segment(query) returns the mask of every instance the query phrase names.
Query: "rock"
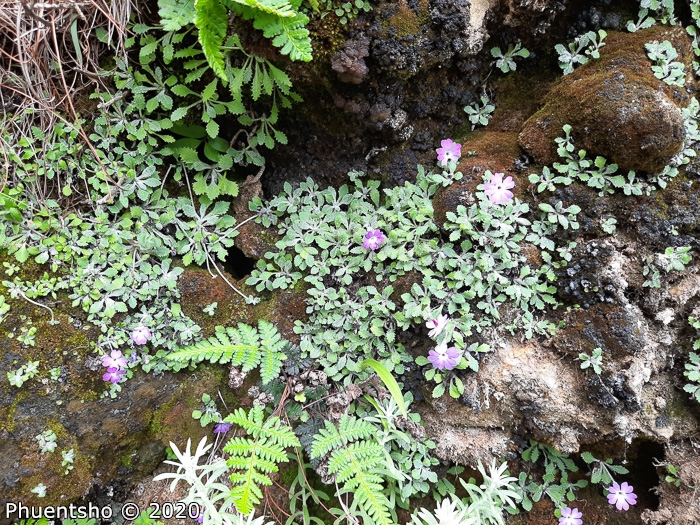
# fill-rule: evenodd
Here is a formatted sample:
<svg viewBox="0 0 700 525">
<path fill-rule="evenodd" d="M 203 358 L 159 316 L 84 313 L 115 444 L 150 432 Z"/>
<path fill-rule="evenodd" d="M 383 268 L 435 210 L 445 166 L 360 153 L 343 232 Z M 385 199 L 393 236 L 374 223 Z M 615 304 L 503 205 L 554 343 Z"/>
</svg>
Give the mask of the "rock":
<svg viewBox="0 0 700 525">
<path fill-rule="evenodd" d="M 339 79 L 343 82 L 358 84 L 362 83 L 367 77 L 369 70 L 364 60 L 369 54 L 369 40 L 366 38 L 360 38 L 356 40 L 349 40 L 344 43 L 343 48 L 334 55 L 331 59 L 332 69 L 338 73 Z"/>
<path fill-rule="evenodd" d="M 655 26 L 650 29 L 631 34 L 615 33 L 609 35 L 598 59 L 593 59 L 565 77 L 545 98 L 546 105 L 526 122 L 519 136 L 520 145 L 541 164 L 551 164 L 558 160 L 554 138 L 563 136 L 562 125 L 570 124 L 577 149 L 585 149 L 590 156 L 600 155 L 619 165 L 621 169 L 658 173 L 683 146 L 685 135 L 680 109 L 689 103 L 689 95 L 683 88 L 671 86 L 654 77 L 644 45 L 648 42 L 669 40 L 679 53 L 678 59 L 689 68 L 693 54 L 690 40 L 682 27 Z"/>
</svg>

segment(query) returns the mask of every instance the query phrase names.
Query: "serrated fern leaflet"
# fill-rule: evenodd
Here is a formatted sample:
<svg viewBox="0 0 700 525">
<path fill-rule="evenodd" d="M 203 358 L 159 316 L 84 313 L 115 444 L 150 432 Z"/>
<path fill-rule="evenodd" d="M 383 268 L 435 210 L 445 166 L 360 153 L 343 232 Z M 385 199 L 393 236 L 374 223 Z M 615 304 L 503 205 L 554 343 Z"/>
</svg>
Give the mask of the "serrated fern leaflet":
<svg viewBox="0 0 700 525">
<path fill-rule="evenodd" d="M 243 372 L 248 372 L 259 365 L 263 384 L 267 384 L 279 375 L 284 360 L 286 356 L 282 351 L 286 343 L 272 323 L 260 319 L 257 329 L 243 323 L 239 323 L 237 328 L 229 327 L 217 327 L 215 335 L 194 345 L 178 350 L 166 356 L 168 360 L 182 363 L 187 362 L 194 364 L 207 360 L 213 363 L 230 363 L 235 366 L 241 366 Z"/>
<path fill-rule="evenodd" d="M 343 484 L 339 494 L 349 493 L 353 495 L 352 507 L 358 509 L 371 523 L 381 525 L 395 525 L 389 510 L 392 506 L 383 492 L 382 476 L 378 474 L 380 469 L 386 472 L 386 456 L 383 448 L 374 438 L 375 427 L 370 423 L 350 416 L 343 416 L 337 426 L 328 421 L 315 437 L 310 455 L 311 459 L 317 459 L 330 453 L 328 461 L 328 472 L 336 475 L 336 481 Z"/>
<path fill-rule="evenodd" d="M 212 69 L 222 80 L 227 81 L 224 65 L 224 58 L 222 48 L 228 25 L 228 12 L 225 6 L 218 0 L 195 0 L 195 13 L 194 24 L 199 30 L 199 39 L 206 58 Z"/>
<path fill-rule="evenodd" d="M 250 437 L 237 437 L 232 439 L 225 445 L 223 450 L 230 455 L 227 461 L 228 466 L 232 468 L 233 472 L 230 477 L 232 484 L 231 494 L 238 510 L 244 514 L 250 513 L 263 497 L 260 485 L 268 486 L 273 483 L 267 474 L 278 471 L 278 463 L 288 461 L 285 448 L 301 446 L 292 429 L 283 425 L 278 417 L 273 416 L 267 419 L 262 408 L 255 406 L 246 414 L 245 410 L 240 408 L 225 418 L 226 422 L 236 424 L 243 428 Z"/>
</svg>

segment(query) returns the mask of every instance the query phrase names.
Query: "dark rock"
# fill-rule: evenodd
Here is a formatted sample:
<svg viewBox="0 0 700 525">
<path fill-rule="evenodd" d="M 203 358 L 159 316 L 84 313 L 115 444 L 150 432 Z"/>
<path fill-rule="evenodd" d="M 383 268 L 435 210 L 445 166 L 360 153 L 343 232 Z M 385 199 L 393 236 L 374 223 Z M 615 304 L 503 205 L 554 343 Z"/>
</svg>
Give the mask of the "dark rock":
<svg viewBox="0 0 700 525">
<path fill-rule="evenodd" d="M 369 70 L 364 60 L 369 54 L 369 40 L 366 38 L 360 38 L 356 40 L 349 40 L 344 43 L 343 48 L 334 55 L 331 59 L 332 69 L 338 73 L 338 76 L 341 81 L 356 84 L 362 83 L 367 77 Z"/>
</svg>

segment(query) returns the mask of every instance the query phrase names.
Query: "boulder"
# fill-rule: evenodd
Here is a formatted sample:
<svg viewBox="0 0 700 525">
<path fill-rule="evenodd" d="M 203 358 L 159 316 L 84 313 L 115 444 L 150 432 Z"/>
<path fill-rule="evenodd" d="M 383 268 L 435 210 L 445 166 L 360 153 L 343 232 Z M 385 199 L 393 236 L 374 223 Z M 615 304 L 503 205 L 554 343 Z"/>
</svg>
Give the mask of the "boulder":
<svg viewBox="0 0 700 525">
<path fill-rule="evenodd" d="M 692 76 L 690 65 L 693 55 L 691 42 L 683 27 L 656 26 L 649 29 L 630 34 L 616 33 L 609 35 L 598 59 L 593 59 L 562 79 L 545 98 L 545 105 L 525 123 L 519 137 L 520 145 L 540 164 L 551 164 L 558 160 L 554 138 L 563 136 L 562 127 L 566 124 L 572 125 L 576 148 L 584 149 L 592 156 L 600 155 L 624 169 L 654 173 L 660 172 L 681 149 L 686 136 L 680 109 L 689 103 L 688 91 L 681 87 L 668 85 L 654 76 L 644 44 L 654 41 L 670 41 L 679 54 L 677 60 L 686 66 L 689 78 Z M 689 79 L 685 87 L 691 88 Z"/>
</svg>

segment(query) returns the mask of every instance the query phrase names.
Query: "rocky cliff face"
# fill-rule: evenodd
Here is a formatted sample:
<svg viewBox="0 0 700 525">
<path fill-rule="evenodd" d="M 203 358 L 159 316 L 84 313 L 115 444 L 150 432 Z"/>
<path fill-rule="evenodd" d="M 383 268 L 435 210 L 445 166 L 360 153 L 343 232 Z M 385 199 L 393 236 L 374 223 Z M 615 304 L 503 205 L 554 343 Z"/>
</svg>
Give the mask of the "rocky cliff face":
<svg viewBox="0 0 700 525">
<path fill-rule="evenodd" d="M 372 13 L 361 16 L 347 29 L 317 27 L 322 60 L 308 69 L 292 66 L 295 87 L 306 101 L 280 121 L 291 143 L 272 152 L 262 183 L 239 196 L 235 206 L 239 223 L 247 217 L 247 199 L 261 194 L 273 195 L 286 183 L 312 177 L 323 185 L 340 185 L 350 169 L 363 170 L 392 186 L 414 178 L 416 163 L 433 164 L 439 140 L 450 136 L 476 155 L 465 156 L 459 166 L 466 180 L 438 195 L 434 203 L 437 220 L 467 200 L 475 185 L 468 176 L 487 171 L 508 173 L 516 182 L 515 194 L 532 205 L 559 200 L 582 207 L 579 231 L 565 230 L 566 239 L 577 243 L 570 262 L 557 273 L 559 309 L 546 312 L 547 319 L 560 326 L 555 335 L 526 340 L 498 326 L 480 336 L 494 349 L 482 359 L 479 373 L 463 373 L 466 390 L 461 399 L 432 399 L 424 384 L 413 385 L 428 434 L 437 444 L 436 453 L 443 461 L 468 464 L 506 457 L 514 465 L 531 438 L 571 455 L 586 449 L 628 464 L 633 485 L 661 494 L 640 496 L 641 504 L 622 521 L 614 513 L 598 515 L 600 523 L 700 524 L 699 473 L 700 406 L 682 391 L 684 367 L 695 334 L 686 319 L 700 314 L 697 254 L 684 272 L 664 274 L 660 288 L 645 287 L 645 264 L 668 247 L 699 248 L 698 171 L 692 160 L 665 189 L 642 195 L 603 196 L 579 183 L 559 188 L 546 198 L 534 192 L 527 175 L 557 160 L 555 140 L 564 124 L 571 124 L 577 146 L 645 176 L 659 171 L 683 147 L 686 136 L 681 113 L 697 90 L 693 80 L 681 89 L 668 86 L 651 74 L 643 45 L 650 40 L 673 42 L 688 72 L 693 58 L 690 38 L 680 28 L 660 27 L 632 34 L 620 32 L 623 20 L 636 16 L 637 2 L 570 2 L 550 0 L 402 0 L 378 3 Z M 61 329 L 44 324 L 42 308 L 31 308 L 11 314 L 31 317 L 39 328 L 35 347 L 22 347 L 15 338 L 0 338 L 0 361 L 8 371 L 19 356 L 35 356 L 48 368 L 62 368 L 56 383 L 28 383 L 22 389 L 0 384 L 0 457 L 13 459 L 0 464 L 0 495 L 36 504 L 26 494 L 41 480 L 64 503 L 88 496 L 107 501 L 124 501 L 132 488 L 162 460 L 168 441 L 196 440 L 203 430 L 189 417 L 203 393 L 221 389 L 232 405 L 249 402 L 241 390 L 233 395 L 228 387 L 228 369 L 154 377 L 137 373 L 115 400 L 99 398 L 104 384 L 89 343 L 96 335 L 81 325 L 82 312 L 56 305 Z M 203 272 L 187 270 L 180 281 L 183 307 L 210 334 L 213 326 L 263 318 L 277 324 L 284 336 L 294 341 L 293 323 L 305 315 L 303 290 L 275 294 L 253 309 Z M 610 33 L 600 57 L 561 79 L 552 47 L 583 32 L 603 27 Z M 34 437 L 48 426 L 64 449 L 75 448 L 77 466 L 69 479 L 63 476 L 59 457 L 38 454 Z M 489 47 L 506 46 L 519 40 L 533 53 L 508 77 L 493 69 Z M 275 233 L 249 222 L 235 242 L 250 259 L 260 259 L 275 241 Z M 487 92 L 496 109 L 486 130 L 471 131 L 463 108 L 476 100 Z M 579 354 L 601 348 L 604 365 L 602 373 L 580 369 Z M 555 523 L 550 507 L 542 514 L 523 515 L 522 523 Z M 663 482 L 666 463 L 679 467 L 679 486 Z M 427 353 L 427 339 L 403 334 L 419 353 Z M 600 227 L 603 217 L 617 218 L 617 229 L 609 234 Z M 211 318 L 200 313 L 202 306 L 217 300 L 219 312 Z M 542 264 L 537 249 L 531 250 L 532 266 Z M 503 306 L 504 327 L 510 312 Z"/>
</svg>

